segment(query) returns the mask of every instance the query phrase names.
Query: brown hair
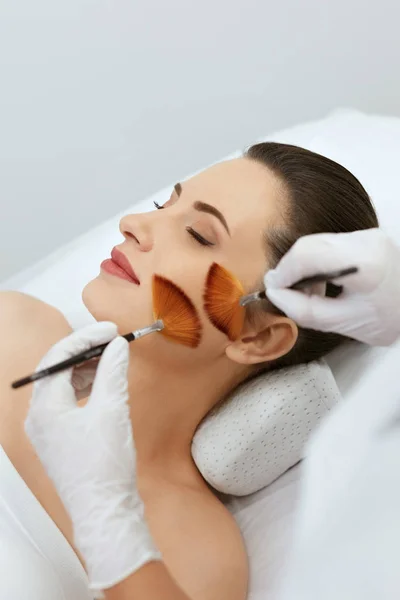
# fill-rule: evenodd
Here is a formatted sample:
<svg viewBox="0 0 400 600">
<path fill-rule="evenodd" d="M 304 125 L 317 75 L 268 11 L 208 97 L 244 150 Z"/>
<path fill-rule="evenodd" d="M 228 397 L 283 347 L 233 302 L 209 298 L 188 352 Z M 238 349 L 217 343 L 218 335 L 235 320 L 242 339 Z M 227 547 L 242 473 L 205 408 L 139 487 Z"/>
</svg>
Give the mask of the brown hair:
<svg viewBox="0 0 400 600">
<path fill-rule="evenodd" d="M 256 161 L 268 167 L 282 182 L 287 195 L 284 211 L 286 225 L 279 228 L 270 228 L 265 232 L 266 246 L 269 268 L 273 268 L 299 237 L 310 234 L 326 232 L 339 233 L 378 227 L 378 219 L 370 198 L 362 185 L 346 168 L 323 156 L 296 146 L 271 142 L 255 144 L 245 153 L 245 157 Z M 286 355 L 262 367 L 279 368 L 306 362 L 320 358 L 335 348 L 347 338 L 338 334 L 299 328 L 298 339 L 293 349 Z M 263 309 L 278 314 L 283 314 L 270 303 L 265 300 Z M 328 296 L 334 295 L 334 288 L 328 284 L 326 292 Z"/>
</svg>

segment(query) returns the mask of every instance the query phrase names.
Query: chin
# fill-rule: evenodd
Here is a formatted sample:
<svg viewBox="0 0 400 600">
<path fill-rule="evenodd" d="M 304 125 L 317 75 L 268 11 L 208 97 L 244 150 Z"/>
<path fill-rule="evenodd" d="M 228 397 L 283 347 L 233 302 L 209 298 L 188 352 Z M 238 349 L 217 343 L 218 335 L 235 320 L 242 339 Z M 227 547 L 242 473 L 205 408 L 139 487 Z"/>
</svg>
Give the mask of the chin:
<svg viewBox="0 0 400 600">
<path fill-rule="evenodd" d="M 84 288 L 82 292 L 82 300 L 88 310 L 97 321 L 111 321 L 117 325 L 119 333 L 123 334 L 152 323 L 153 319 L 151 307 L 151 303 L 147 297 L 146 290 L 128 283 L 117 281 L 115 283 L 107 280 L 100 275 L 88 283 Z"/>
</svg>

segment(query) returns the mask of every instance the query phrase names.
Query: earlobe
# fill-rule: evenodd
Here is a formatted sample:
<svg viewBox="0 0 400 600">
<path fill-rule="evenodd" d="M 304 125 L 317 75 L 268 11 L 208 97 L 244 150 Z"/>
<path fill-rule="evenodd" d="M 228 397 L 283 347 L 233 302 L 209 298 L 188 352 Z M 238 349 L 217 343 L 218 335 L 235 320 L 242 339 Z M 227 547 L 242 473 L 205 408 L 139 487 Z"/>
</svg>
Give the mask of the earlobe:
<svg viewBox="0 0 400 600">
<path fill-rule="evenodd" d="M 298 335 L 298 329 L 296 324 L 290 318 L 274 315 L 269 315 L 268 323 L 264 323 L 265 326 L 245 331 L 241 337 L 227 346 L 225 351 L 228 358 L 236 363 L 249 365 L 272 361 L 288 353 L 296 343 Z"/>
</svg>

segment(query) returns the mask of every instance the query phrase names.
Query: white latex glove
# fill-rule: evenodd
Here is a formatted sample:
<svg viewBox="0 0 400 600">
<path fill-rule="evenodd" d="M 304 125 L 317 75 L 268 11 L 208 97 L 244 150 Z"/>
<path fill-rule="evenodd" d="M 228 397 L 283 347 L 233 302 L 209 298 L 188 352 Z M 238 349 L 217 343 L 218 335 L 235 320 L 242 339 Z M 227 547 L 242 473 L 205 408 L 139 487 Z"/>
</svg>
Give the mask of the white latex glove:
<svg viewBox="0 0 400 600">
<path fill-rule="evenodd" d="M 390 345 L 400 336 L 400 250 L 379 228 L 349 233 L 339 234 L 316 234 L 300 238 L 280 261 L 275 269 L 268 272 L 264 279 L 267 295 L 271 302 L 302 327 L 323 331 L 335 332 L 372 345 Z M 321 273 L 343 269 L 352 266 L 358 267 L 358 273 L 333 281 L 344 286 L 344 292 L 337 298 L 328 298 L 287 289 L 300 279 Z"/>
<path fill-rule="evenodd" d="M 143 505 L 136 488 L 134 445 L 128 405 L 127 372 L 129 359 L 128 342 L 117 334 L 117 327 L 111 323 L 98 323 L 75 332 L 55 345 L 40 363 L 38 370 L 47 367 L 93 346 L 113 340 L 102 355 L 89 399 L 84 407 L 78 407 L 72 381 L 72 369 L 43 379 L 34 384 L 31 403 L 25 426 L 27 434 L 53 482 L 72 520 L 76 546 L 84 558 L 91 589 L 102 590 L 116 584 L 147 562 L 161 558 L 154 544 L 143 516 Z"/>
<path fill-rule="evenodd" d="M 397 386 L 399 348 L 394 352 L 390 351 L 370 373 L 365 373 L 363 384 L 350 398 L 336 407 L 313 435 L 306 447 L 306 458 L 302 467 L 301 493 L 296 522 L 292 555 L 287 569 L 282 578 L 282 591 L 279 600 L 393 600 L 399 599 L 400 579 L 399 559 L 400 548 L 400 386 Z M 370 389 L 377 390 L 381 385 L 383 392 L 378 398 Z"/>
<path fill-rule="evenodd" d="M 78 366 L 73 369 L 72 380 L 72 384 L 75 390 L 76 394 L 78 400 L 86 398 L 90 395 L 97 370 L 99 362 L 99 358 L 95 358 L 91 360 Z"/>
</svg>

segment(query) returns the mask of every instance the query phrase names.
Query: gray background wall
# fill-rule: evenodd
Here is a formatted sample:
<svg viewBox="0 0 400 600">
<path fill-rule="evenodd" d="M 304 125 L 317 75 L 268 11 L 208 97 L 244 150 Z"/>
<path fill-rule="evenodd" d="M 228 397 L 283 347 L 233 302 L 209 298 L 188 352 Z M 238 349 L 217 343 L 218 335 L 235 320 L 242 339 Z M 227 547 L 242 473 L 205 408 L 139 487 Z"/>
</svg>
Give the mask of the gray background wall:
<svg viewBox="0 0 400 600">
<path fill-rule="evenodd" d="M 400 115 L 400 3 L 395 0 L 288 0 L 279 3 L 262 0 L 168 0 L 71 0 L 61 3 L 50 0 L 0 0 L 0 280 L 36 262 L 54 249 L 164 185 L 276 129 L 325 115 L 332 107 L 351 106 L 370 112 Z"/>
</svg>

